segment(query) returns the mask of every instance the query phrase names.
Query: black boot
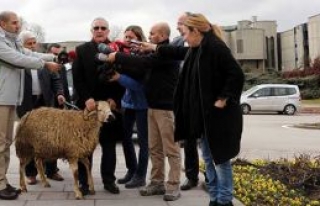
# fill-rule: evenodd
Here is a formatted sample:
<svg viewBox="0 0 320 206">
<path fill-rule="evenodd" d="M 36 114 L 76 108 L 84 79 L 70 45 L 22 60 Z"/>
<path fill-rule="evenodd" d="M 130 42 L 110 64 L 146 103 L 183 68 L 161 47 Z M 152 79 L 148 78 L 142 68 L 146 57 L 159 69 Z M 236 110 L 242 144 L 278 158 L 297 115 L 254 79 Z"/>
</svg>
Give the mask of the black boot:
<svg viewBox="0 0 320 206">
<path fill-rule="evenodd" d="M 131 180 L 134 174 L 132 172 L 128 171 L 124 177 L 117 180 L 117 183 L 120 184 L 125 184 Z"/>
<path fill-rule="evenodd" d="M 215 201 L 210 201 L 209 206 L 217 206 L 219 204 Z"/>
<path fill-rule="evenodd" d="M 231 202 L 223 204 L 219 203 L 216 203 L 216 206 L 233 206 L 233 203 Z"/>
</svg>

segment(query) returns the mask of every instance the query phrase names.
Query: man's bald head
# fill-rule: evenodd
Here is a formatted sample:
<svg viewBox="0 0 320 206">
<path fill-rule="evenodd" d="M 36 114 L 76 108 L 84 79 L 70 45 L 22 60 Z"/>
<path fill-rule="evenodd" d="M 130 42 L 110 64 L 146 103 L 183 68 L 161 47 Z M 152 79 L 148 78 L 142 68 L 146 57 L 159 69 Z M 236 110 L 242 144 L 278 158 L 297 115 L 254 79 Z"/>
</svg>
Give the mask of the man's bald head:
<svg viewBox="0 0 320 206">
<path fill-rule="evenodd" d="M 160 22 L 155 24 L 151 27 L 149 38 L 150 42 L 157 44 L 164 41 L 169 40 L 170 34 L 170 28 L 168 24 L 169 23 L 164 22 Z"/>
<path fill-rule="evenodd" d="M 4 11 L 0 13 L 0 27 L 4 30 L 8 32 L 18 34 L 20 31 L 21 27 L 20 23 L 20 19 L 18 18 L 17 14 L 11 11 Z"/>
<path fill-rule="evenodd" d="M 17 16 L 17 14 L 11 11 L 2 11 L 0 14 L 0 22 L 4 21 L 2 22 L 8 22 L 11 18 L 13 16 Z"/>
</svg>

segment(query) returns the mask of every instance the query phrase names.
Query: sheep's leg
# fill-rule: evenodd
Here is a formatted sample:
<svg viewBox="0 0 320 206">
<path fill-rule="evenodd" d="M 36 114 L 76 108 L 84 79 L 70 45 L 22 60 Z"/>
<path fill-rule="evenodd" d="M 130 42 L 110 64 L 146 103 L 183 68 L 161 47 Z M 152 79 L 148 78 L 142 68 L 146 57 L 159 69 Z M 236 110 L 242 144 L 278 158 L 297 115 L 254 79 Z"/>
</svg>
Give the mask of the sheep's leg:
<svg viewBox="0 0 320 206">
<path fill-rule="evenodd" d="M 93 179 L 90 167 L 90 163 L 88 158 L 83 158 L 85 159 L 80 159 L 80 162 L 82 162 L 86 169 L 87 177 L 88 177 L 87 179 L 89 187 L 89 191 L 91 195 L 95 194 Z"/>
<path fill-rule="evenodd" d="M 39 173 L 41 181 L 44 187 L 51 187 L 51 186 L 47 180 L 46 176 L 45 178 L 43 163 L 43 159 L 41 158 L 35 158 L 35 161 L 38 173 Z"/>
<path fill-rule="evenodd" d="M 22 192 L 27 192 L 27 189 L 25 181 L 25 168 L 28 163 L 33 159 L 31 158 L 19 158 L 20 162 L 20 166 L 19 170 L 20 176 L 20 188 Z"/>
<path fill-rule="evenodd" d="M 69 166 L 72 171 L 72 172 L 74 179 L 74 187 L 75 197 L 77 200 L 84 199 L 84 198 L 80 190 L 79 191 L 79 186 L 78 182 L 79 178 L 78 173 L 78 159 L 71 159 L 67 160 L 69 161 Z"/>
</svg>

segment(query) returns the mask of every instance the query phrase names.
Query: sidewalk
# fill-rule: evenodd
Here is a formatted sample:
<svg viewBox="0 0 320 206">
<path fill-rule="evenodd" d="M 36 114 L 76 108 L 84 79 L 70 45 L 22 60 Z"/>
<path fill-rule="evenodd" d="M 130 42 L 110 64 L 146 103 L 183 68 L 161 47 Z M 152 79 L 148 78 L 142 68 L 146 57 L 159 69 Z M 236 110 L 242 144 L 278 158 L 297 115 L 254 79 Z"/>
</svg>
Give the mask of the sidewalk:
<svg viewBox="0 0 320 206">
<path fill-rule="evenodd" d="M 132 205 L 137 206 L 208 206 L 209 202 L 208 194 L 203 190 L 201 185 L 204 180 L 203 175 L 200 175 L 200 183 L 198 187 L 189 191 L 182 191 L 180 200 L 169 202 L 163 201 L 162 196 L 143 197 L 139 195 L 138 189 L 126 189 L 123 185 L 119 185 L 120 189 L 120 194 L 117 195 L 111 194 L 104 190 L 101 180 L 99 166 L 100 164 L 101 150 L 99 146 L 95 149 L 94 157 L 93 174 L 96 194 L 85 196 L 85 200 L 75 200 L 73 189 L 73 179 L 71 172 L 67 163 L 60 160 L 58 162 L 58 166 L 60 169 L 60 173 L 65 179 L 64 181 L 60 182 L 49 180 L 52 188 L 43 188 L 40 182 L 36 185 L 27 185 L 28 192 L 20 195 L 18 199 L 9 201 L 0 200 L 0 206 L 42 206 L 46 205 L 55 206 L 124 206 Z M 15 153 L 15 148 L 12 146 L 11 153 L 11 161 L 7 176 L 11 185 L 19 187 L 19 163 Z M 126 170 L 121 144 L 117 144 L 117 160 L 116 177 L 119 178 L 125 174 Z M 235 199 L 233 204 L 236 206 L 243 206 L 240 202 Z M 182 181 L 185 179 L 183 171 L 180 180 Z M 151 164 L 149 164 L 148 176 L 150 170 Z"/>
</svg>

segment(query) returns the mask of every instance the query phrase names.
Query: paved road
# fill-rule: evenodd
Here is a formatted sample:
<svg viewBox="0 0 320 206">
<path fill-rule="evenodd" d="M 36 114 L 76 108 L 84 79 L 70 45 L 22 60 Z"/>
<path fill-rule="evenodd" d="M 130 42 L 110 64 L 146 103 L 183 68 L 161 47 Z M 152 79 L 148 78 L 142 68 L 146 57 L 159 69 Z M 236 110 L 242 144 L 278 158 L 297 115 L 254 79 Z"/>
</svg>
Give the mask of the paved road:
<svg viewBox="0 0 320 206">
<path fill-rule="evenodd" d="M 95 183 L 96 195 L 90 196 L 86 196 L 86 200 L 74 200 L 72 176 L 67 163 L 60 161 L 58 165 L 60 169 L 61 174 L 65 177 L 65 181 L 61 182 L 50 181 L 52 188 L 43 188 L 40 184 L 33 186 L 28 186 L 28 193 L 20 196 L 18 200 L 12 201 L 0 201 L 0 206 L 42 206 L 46 204 L 56 206 L 100 206 L 104 205 L 121 206 L 129 205 L 142 206 L 208 206 L 208 197 L 200 185 L 196 189 L 182 193 L 182 197 L 178 200 L 173 202 L 167 202 L 163 201 L 161 196 L 145 197 L 140 196 L 137 189 L 126 189 L 120 185 L 121 193 L 118 195 L 113 195 L 104 191 L 101 182 L 99 170 L 100 158 L 101 152 L 100 147 L 97 147 L 94 156 L 93 174 Z M 299 129 L 286 127 L 298 123 L 311 123 L 316 121 L 320 121 L 320 115 L 313 115 L 303 114 L 291 116 L 268 114 L 251 114 L 244 116 L 244 132 L 240 157 L 253 159 L 256 158 L 267 158 L 290 157 L 300 153 L 307 153 L 318 154 L 320 142 L 320 130 L 311 130 Z M 15 155 L 14 147 L 11 148 L 12 158 L 8 174 L 11 184 L 17 186 L 19 177 L 18 172 L 19 163 Z M 125 172 L 125 164 L 121 145 L 117 145 L 117 166 L 116 175 L 118 178 L 123 176 Z M 235 200 L 235 206 L 243 205 Z M 183 174 L 181 180 L 185 179 Z M 200 175 L 202 182 L 204 178 Z"/>
<path fill-rule="evenodd" d="M 104 191 L 101 181 L 99 168 L 101 153 L 101 148 L 98 146 L 94 154 L 93 174 L 95 186 L 96 194 L 91 196 L 86 196 L 84 200 L 75 200 L 73 190 L 73 179 L 67 163 L 59 160 L 58 165 L 60 172 L 65 179 L 63 182 L 58 182 L 49 180 L 52 188 L 44 188 L 39 184 L 32 186 L 27 185 L 28 189 L 28 193 L 20 195 L 19 200 L 9 201 L 0 200 L 0 206 L 43 206 L 47 205 L 54 206 L 125 206 L 131 205 L 136 206 L 207 206 L 209 203 L 209 199 L 207 194 L 203 189 L 201 185 L 194 189 L 186 192 L 183 191 L 180 199 L 176 201 L 170 202 L 163 201 L 162 196 L 140 197 L 138 189 L 127 189 L 120 185 L 120 195 L 114 195 Z M 11 184 L 18 187 L 19 181 L 19 174 L 18 172 L 19 164 L 15 154 L 15 149 L 12 145 L 10 167 L 8 171 L 8 177 Z M 117 147 L 117 163 L 116 174 L 117 178 L 123 177 L 126 172 L 124 158 L 120 143 Z M 240 202 L 235 199 L 233 204 L 236 206 L 243 206 Z M 202 183 L 204 179 L 202 175 L 200 175 L 200 182 Z M 185 178 L 182 172 L 181 181 Z"/>
<path fill-rule="evenodd" d="M 244 116 L 244 130 L 240 157 L 251 159 L 260 158 L 278 158 L 282 157 L 287 158 L 291 158 L 302 153 L 306 153 L 312 155 L 320 155 L 320 130 L 315 130 L 295 128 L 291 127 L 292 125 L 300 123 L 309 123 L 320 122 L 320 114 L 300 114 L 292 116 L 269 114 L 252 114 Z"/>
</svg>

